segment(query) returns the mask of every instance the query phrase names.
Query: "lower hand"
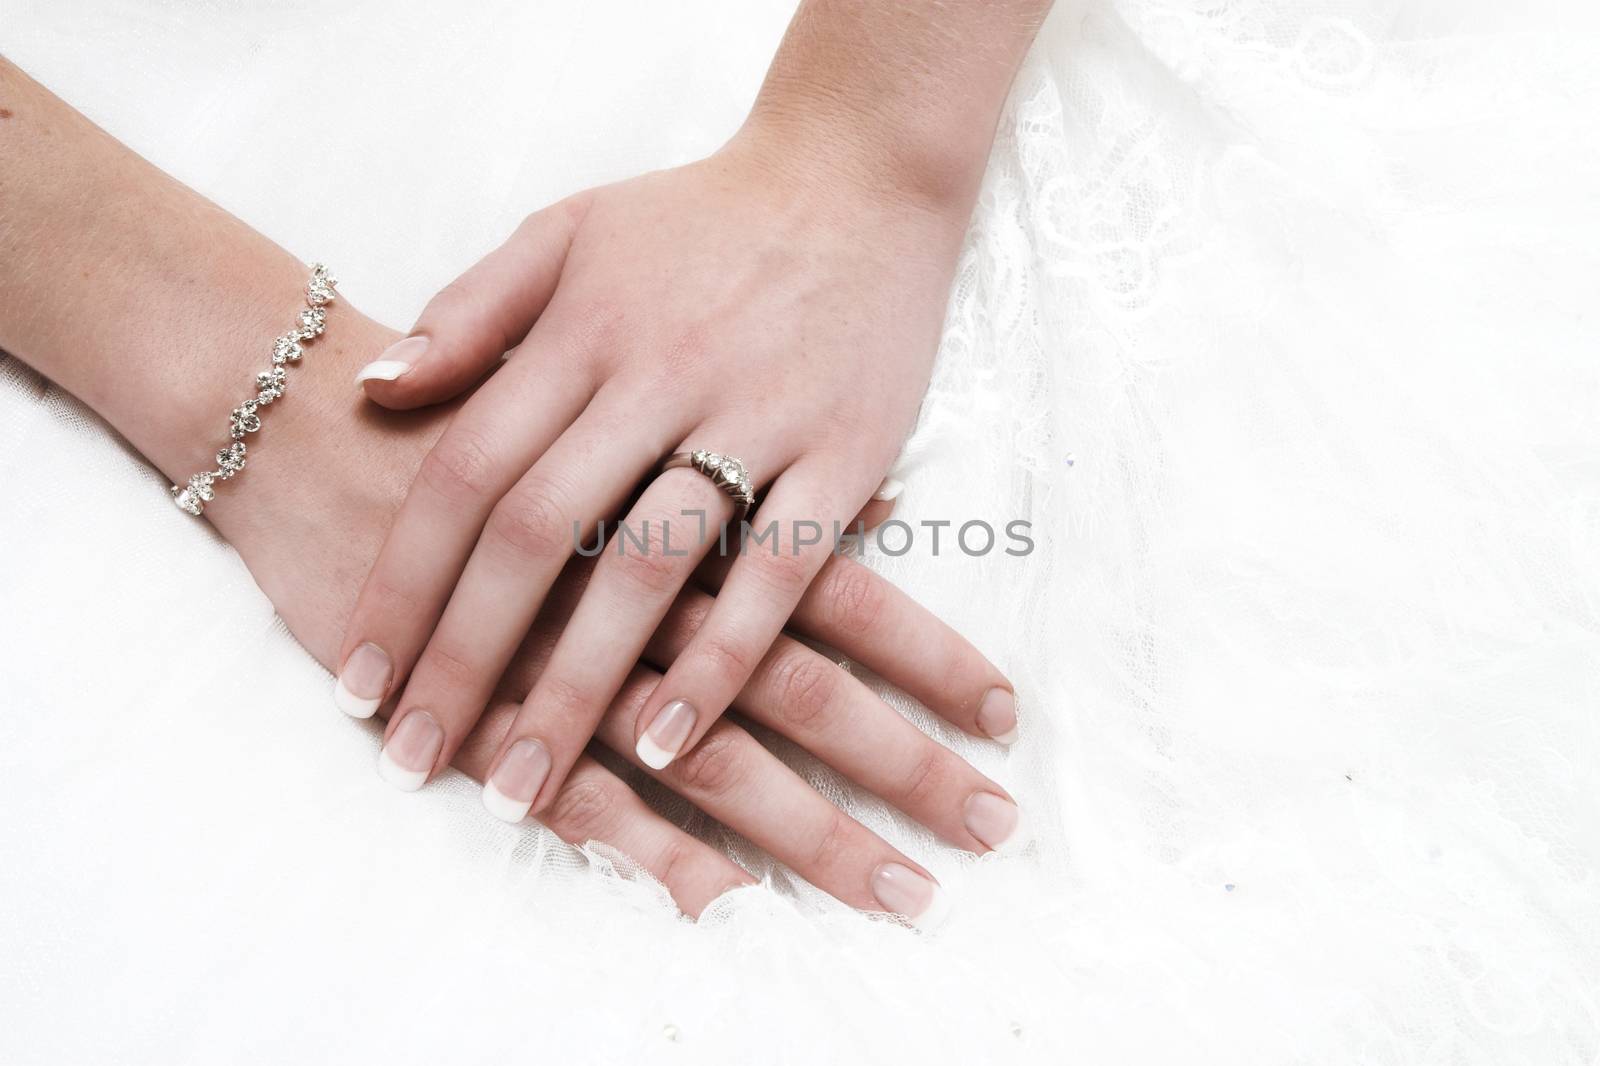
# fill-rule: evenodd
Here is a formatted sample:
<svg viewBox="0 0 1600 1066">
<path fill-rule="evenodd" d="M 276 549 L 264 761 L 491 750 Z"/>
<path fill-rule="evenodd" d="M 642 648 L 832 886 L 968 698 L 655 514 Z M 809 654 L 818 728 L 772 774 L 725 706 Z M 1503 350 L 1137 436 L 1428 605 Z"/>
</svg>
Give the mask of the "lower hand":
<svg viewBox="0 0 1600 1066">
<path fill-rule="evenodd" d="M 309 365 L 274 430 L 273 450 L 286 460 L 251 467 L 252 483 L 207 509 L 300 640 L 325 663 L 332 663 L 345 617 L 410 479 L 454 412 L 454 406 L 398 416 L 338 401 L 336 371 Z M 733 720 L 721 720 L 694 752 L 661 771 L 645 767 L 633 749 L 642 716 L 662 674 L 635 662 L 601 716 L 597 740 L 827 891 L 853 906 L 919 917 L 935 906 L 936 885 L 921 867 L 833 806 Z M 973 851 L 1001 845 L 1016 830 L 1016 810 L 1004 790 L 910 724 L 836 664 L 796 641 L 781 637 L 767 652 L 734 702 L 744 716 L 789 738 L 945 837 Z M 795 625 L 857 659 L 936 709 L 955 714 L 951 693 L 1000 683 L 992 667 L 959 637 L 862 566 L 838 558 L 800 606 Z M 726 889 L 751 880 L 725 857 L 652 812 L 618 777 L 584 754 L 540 817 L 557 833 L 574 844 L 596 839 L 615 846 L 662 880 L 682 909 L 694 915 Z M 544 610 L 491 694 L 490 708 L 455 753 L 455 765 L 481 780 L 504 745 L 520 700 L 544 672 L 595 569 L 582 559 L 559 577 Z M 646 660 L 669 668 L 691 643 L 715 604 L 709 595 L 692 589 L 679 595 L 645 649 Z M 422 713 L 405 733 L 393 722 L 385 743 L 392 776 L 409 785 L 442 768 L 442 744 Z M 340 362 L 380 348 L 387 333 L 337 304 L 320 359 Z"/>
</svg>

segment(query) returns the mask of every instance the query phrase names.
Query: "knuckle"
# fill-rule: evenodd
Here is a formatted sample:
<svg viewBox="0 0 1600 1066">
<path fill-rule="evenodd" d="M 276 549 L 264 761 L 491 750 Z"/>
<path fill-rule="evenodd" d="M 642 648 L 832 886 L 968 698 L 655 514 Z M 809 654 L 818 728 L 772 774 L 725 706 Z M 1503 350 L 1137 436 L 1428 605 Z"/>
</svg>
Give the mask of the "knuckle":
<svg viewBox="0 0 1600 1066">
<path fill-rule="evenodd" d="M 599 839 L 609 834 L 615 822 L 615 815 L 618 805 L 618 786 L 597 777 L 569 782 L 556 797 L 545 819 L 546 823 L 569 843 L 580 844 L 590 839 Z"/>
<path fill-rule="evenodd" d="M 745 680 L 749 678 L 757 664 L 752 653 L 728 635 L 711 635 L 706 637 L 695 651 L 713 673 L 734 688 L 742 688 Z"/>
<path fill-rule="evenodd" d="M 542 718 L 560 726 L 590 722 L 598 716 L 590 713 L 595 702 L 586 690 L 566 679 L 547 672 L 538 682 L 536 706 Z M 582 741 L 589 736 L 585 732 Z"/>
<path fill-rule="evenodd" d="M 913 809 L 926 809 L 934 805 L 938 795 L 947 786 L 950 777 L 948 761 L 944 753 L 931 745 L 921 752 L 899 785 L 900 802 Z"/>
<path fill-rule="evenodd" d="M 860 397 L 866 395 L 866 390 L 860 390 L 831 405 L 819 414 L 822 432 L 817 434 L 820 439 L 836 441 L 861 441 L 863 436 L 862 427 L 873 423 L 881 417 L 881 412 L 872 409 Z"/>
<path fill-rule="evenodd" d="M 431 677 L 433 684 L 443 691 L 458 694 L 481 684 L 484 672 L 479 664 L 473 661 L 472 657 L 448 643 L 436 641 L 427 646 L 413 675 Z"/>
<path fill-rule="evenodd" d="M 699 796 L 725 796 L 737 786 L 743 774 L 743 755 L 737 733 L 729 729 L 717 729 L 708 734 L 693 748 L 673 763 L 673 776 L 677 782 Z"/>
<path fill-rule="evenodd" d="M 821 590 L 821 602 L 827 617 L 840 631 L 853 634 L 871 631 L 881 622 L 888 602 L 886 587 L 871 570 L 855 565 L 836 565 Z"/>
<path fill-rule="evenodd" d="M 514 346 L 519 338 L 507 332 L 507 317 L 498 306 L 492 291 L 485 288 L 474 269 L 452 281 L 433 298 L 425 309 L 421 321 L 427 324 L 427 328 L 467 347 L 454 349 L 464 357 L 473 353 L 487 355 L 486 348 L 492 348 L 496 354 L 505 352 Z"/>
<path fill-rule="evenodd" d="M 664 346 L 659 359 L 658 373 L 664 380 L 680 381 L 704 367 L 712 350 L 712 327 L 706 323 L 694 322 L 680 329 L 669 343 Z"/>
<path fill-rule="evenodd" d="M 494 490 L 496 466 L 493 449 L 486 438 L 474 429 L 453 426 L 428 454 L 422 466 L 421 476 L 430 489 L 450 503 L 463 504 L 490 496 Z"/>
<path fill-rule="evenodd" d="M 694 876 L 693 869 L 700 857 L 695 848 L 682 839 L 673 839 L 663 843 L 655 857 L 652 873 L 656 880 L 669 888 L 689 882 Z"/>
<path fill-rule="evenodd" d="M 437 613 L 437 606 L 424 601 L 415 588 L 381 572 L 374 572 L 363 594 L 363 608 L 369 611 L 368 616 L 389 619 L 430 619 Z"/>
<path fill-rule="evenodd" d="M 571 531 L 567 527 L 558 496 L 550 487 L 540 484 L 528 484 L 519 487 L 502 499 L 492 512 L 487 527 L 488 533 L 518 557 L 534 560 L 554 558 L 563 559 L 572 553 Z"/>
<path fill-rule="evenodd" d="M 836 868 L 848 862 L 853 848 L 853 824 L 843 812 L 833 809 L 828 812 L 826 819 L 817 836 L 809 845 L 806 852 L 808 859 L 807 868 L 812 870 Z"/>
<path fill-rule="evenodd" d="M 538 235 L 544 230 L 546 222 L 553 222 L 569 233 L 576 230 L 585 217 L 593 201 L 593 190 L 585 190 L 569 196 L 541 210 L 526 216 L 518 228 L 517 235 L 524 239 Z"/>
<path fill-rule="evenodd" d="M 645 527 L 642 545 L 631 541 L 620 542 L 615 556 L 609 559 L 615 572 L 634 589 L 656 599 L 682 585 L 684 564 L 688 561 L 685 557 L 666 554 L 667 545 L 656 536 L 656 524 L 652 522 Z"/>
<path fill-rule="evenodd" d="M 771 665 L 769 679 L 775 696 L 774 714 L 784 725 L 797 732 L 813 732 L 821 729 L 835 704 L 839 689 L 839 672 L 835 664 L 799 647 L 778 657 Z"/>
<path fill-rule="evenodd" d="M 809 583 L 811 576 L 809 559 L 793 550 L 781 548 L 775 552 L 759 551 L 748 556 L 758 580 L 774 593 L 792 600 L 798 599 Z"/>
<path fill-rule="evenodd" d="M 554 205 L 552 210 L 564 225 L 574 230 L 580 225 L 586 216 L 594 199 L 593 190 L 584 190 L 568 196 Z"/>
<path fill-rule="evenodd" d="M 954 711 L 969 707 L 968 716 L 974 714 L 983 694 L 990 686 L 988 669 L 982 657 L 963 640 L 954 636 L 944 643 L 942 658 L 945 664 L 936 692 L 940 703 Z"/>
<path fill-rule="evenodd" d="M 628 323 L 628 304 L 618 296 L 588 296 L 577 298 L 564 318 L 566 342 L 572 346 L 574 357 L 587 356 L 591 353 L 622 350 Z"/>
<path fill-rule="evenodd" d="M 431 335 L 456 333 L 462 324 L 471 322 L 476 301 L 471 285 L 463 276 L 458 276 L 438 291 L 428 300 L 418 321 L 418 330 Z"/>
<path fill-rule="evenodd" d="M 678 597 L 668 619 L 675 633 L 680 633 L 686 638 L 691 638 L 702 629 L 711 611 L 714 600 L 695 589 L 690 589 Z"/>
<path fill-rule="evenodd" d="M 635 666 L 626 678 L 606 709 L 605 716 L 613 716 L 630 721 L 635 720 L 660 680 L 661 675 L 642 666 Z"/>
<path fill-rule="evenodd" d="M 437 292 L 424 309 L 424 319 L 470 320 L 478 306 L 477 292 L 465 276 L 458 276 Z"/>
</svg>

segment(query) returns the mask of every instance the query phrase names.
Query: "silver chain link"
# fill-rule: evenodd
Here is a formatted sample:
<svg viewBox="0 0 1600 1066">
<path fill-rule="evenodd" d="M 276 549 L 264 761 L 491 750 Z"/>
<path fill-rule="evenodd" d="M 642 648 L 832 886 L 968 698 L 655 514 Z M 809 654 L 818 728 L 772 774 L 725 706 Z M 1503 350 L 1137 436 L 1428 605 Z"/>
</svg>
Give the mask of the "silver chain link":
<svg viewBox="0 0 1600 1066">
<path fill-rule="evenodd" d="M 215 498 L 215 481 L 231 479 L 245 467 L 247 450 L 244 437 L 261 429 L 260 410 L 284 395 L 287 382 L 287 365 L 298 363 L 304 354 L 304 345 L 321 335 L 325 328 L 327 305 L 334 301 L 337 282 L 322 264 L 314 264 L 306 289 L 306 309 L 300 312 L 297 327 L 273 341 L 272 366 L 256 375 L 256 394 L 230 413 L 230 443 L 216 454 L 216 469 L 202 471 L 191 476 L 184 487 L 173 485 L 170 490 L 177 506 L 191 515 L 201 516 L 205 503 Z"/>
</svg>

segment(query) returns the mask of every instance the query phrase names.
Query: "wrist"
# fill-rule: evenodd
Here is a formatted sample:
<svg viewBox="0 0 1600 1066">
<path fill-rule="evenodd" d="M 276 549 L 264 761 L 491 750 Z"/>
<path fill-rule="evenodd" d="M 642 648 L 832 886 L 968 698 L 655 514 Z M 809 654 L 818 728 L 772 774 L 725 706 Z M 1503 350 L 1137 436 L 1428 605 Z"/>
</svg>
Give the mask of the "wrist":
<svg viewBox="0 0 1600 1066">
<path fill-rule="evenodd" d="M 879 202 L 928 213 L 964 227 L 970 215 L 986 164 L 991 129 L 979 139 L 948 130 L 943 137 L 926 116 L 900 117 L 797 84 L 774 88 L 769 82 L 729 147 L 766 162 L 770 170 L 786 180 L 826 189 L 843 189 Z"/>
<path fill-rule="evenodd" d="M 803 0 L 773 61 L 740 139 L 770 146 L 791 167 L 808 167 L 852 179 L 868 193 L 887 196 L 966 221 L 975 201 L 999 117 L 1014 76 L 1050 4 L 1050 0 L 899 0 L 892 4 L 862 4 L 841 0 Z"/>
<path fill-rule="evenodd" d="M 399 337 L 397 333 L 365 317 L 340 296 L 328 305 L 325 332 L 306 345 L 303 359 L 289 371 L 283 396 L 260 411 L 261 429 L 246 438 L 249 450 L 246 468 L 218 488 L 215 499 L 206 505 L 205 517 L 234 544 L 294 527 L 299 514 L 323 523 L 337 511 L 337 498 L 362 479 L 362 467 L 377 467 L 379 445 L 372 439 L 387 416 L 373 410 L 353 383 L 356 370 Z M 252 393 L 255 374 L 269 365 L 272 342 L 294 318 L 277 315 L 232 357 L 209 370 L 211 380 L 183 401 L 187 421 L 201 420 L 192 437 L 178 445 L 187 457 L 174 482 L 205 465 L 227 441 L 230 410 Z M 289 289 L 292 302 L 299 289 Z"/>
<path fill-rule="evenodd" d="M 126 313 L 109 317 L 126 338 L 118 354 L 125 370 L 96 357 L 97 370 L 82 383 L 70 387 L 117 428 L 147 458 L 175 483 L 182 484 L 191 473 L 215 466 L 215 452 L 228 443 L 229 412 L 254 393 L 254 376 L 271 365 L 272 341 L 288 329 L 300 309 L 306 268 L 278 248 L 236 249 L 222 261 L 173 256 L 166 261 L 186 264 L 167 271 L 161 282 L 141 286 L 150 325 Z M 310 375 L 305 372 L 313 355 L 330 346 L 321 339 L 307 346 L 306 362 L 290 369 L 285 400 L 262 411 L 263 434 L 290 421 L 296 405 L 287 400 Z M 328 308 L 329 332 L 347 316 L 337 302 Z M 247 441 L 254 456 L 255 437 Z"/>
<path fill-rule="evenodd" d="M 366 317 L 339 298 L 329 308 L 326 332 L 313 343 L 291 375 L 287 392 L 269 408 L 261 430 L 250 437 L 250 463 L 205 506 L 205 518 L 236 550 L 297 639 L 324 664 L 332 667 L 355 594 L 424 455 L 436 440 L 455 405 L 441 405 L 413 412 L 389 412 L 368 402 L 354 380 L 355 372 L 401 336 Z M 212 412 L 211 432 L 195 445 L 201 453 L 226 426 L 227 414 L 237 395 Z M 315 546 L 336 543 L 337 552 Z"/>
</svg>

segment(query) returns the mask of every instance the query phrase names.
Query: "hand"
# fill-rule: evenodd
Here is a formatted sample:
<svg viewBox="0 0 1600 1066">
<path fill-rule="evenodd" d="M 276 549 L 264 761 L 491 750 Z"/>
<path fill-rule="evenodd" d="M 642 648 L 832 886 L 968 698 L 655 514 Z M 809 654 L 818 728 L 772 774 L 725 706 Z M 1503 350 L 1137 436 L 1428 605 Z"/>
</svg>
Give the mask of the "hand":
<svg viewBox="0 0 1600 1066">
<path fill-rule="evenodd" d="M 668 453 L 702 448 L 740 456 L 767 494 L 751 524 L 777 537 L 736 559 L 705 622 L 648 696 L 631 746 L 657 767 L 696 746 L 742 689 L 820 574 L 813 602 L 845 604 L 872 623 L 857 634 L 897 661 L 882 668 L 959 727 L 1006 740 L 1015 724 L 1009 687 L 992 668 L 958 668 L 975 653 L 930 654 L 905 626 L 917 609 L 855 565 L 832 555 L 833 527 L 848 523 L 878 487 L 910 426 L 927 381 L 964 218 L 909 194 L 865 190 L 853 180 L 791 180 L 763 136 L 750 132 L 709 160 L 582 195 L 533 216 L 510 240 L 433 300 L 410 337 L 363 372 L 370 395 L 391 407 L 415 407 L 458 392 L 516 346 L 511 359 L 469 400 L 424 463 L 362 593 L 343 643 L 343 660 L 386 678 L 374 699 L 404 691 L 395 720 L 425 710 L 444 732 L 436 764 L 444 767 L 489 700 L 492 689 L 572 553 L 576 534 L 615 514 Z M 651 481 L 613 537 L 545 670 L 507 733 L 486 797 L 492 809 L 514 819 L 547 808 L 661 620 L 715 541 L 715 524 L 732 515 L 731 501 L 694 470 L 671 470 Z M 710 515 L 711 535 L 700 538 L 694 512 Z"/>
<path fill-rule="evenodd" d="M 260 463 L 246 492 L 231 494 L 216 519 L 292 629 L 313 653 L 327 662 L 367 561 L 375 553 L 407 483 L 455 407 L 403 415 L 348 411 L 329 396 L 339 378 L 329 365 L 355 358 L 385 334 L 338 304 L 316 364 L 306 367 L 274 430 L 273 451 L 286 461 Z M 661 675 L 635 663 L 600 721 L 599 740 L 826 891 L 857 907 L 932 917 L 936 886 L 923 869 L 833 806 L 732 720 L 720 721 L 693 753 L 663 770 L 651 770 L 632 752 L 640 715 Z M 1016 812 L 1004 790 L 923 734 L 830 660 L 794 640 L 779 638 L 735 701 L 744 716 L 789 738 L 944 836 L 973 851 L 1002 844 L 1016 829 Z M 949 705 L 938 685 L 947 678 L 967 687 L 994 681 L 992 668 L 958 636 L 864 568 L 839 558 L 800 607 L 795 623 L 936 707 Z M 554 831 L 575 844 L 599 838 L 629 855 L 664 882 L 681 907 L 694 915 L 721 892 L 751 879 L 727 859 L 650 811 L 620 779 L 585 754 L 542 817 Z M 566 569 L 494 693 L 493 706 L 457 753 L 456 765 L 479 778 L 503 744 L 519 699 L 535 685 L 596 568 L 581 558 Z M 427 711 L 418 711 L 404 730 L 391 725 L 385 751 L 390 778 L 413 787 L 437 767 L 441 738 Z M 645 650 L 650 661 L 668 665 L 679 657 L 713 608 L 711 596 L 693 589 L 679 596 Z M 330 516 L 337 516 L 338 536 L 329 536 Z"/>
</svg>

